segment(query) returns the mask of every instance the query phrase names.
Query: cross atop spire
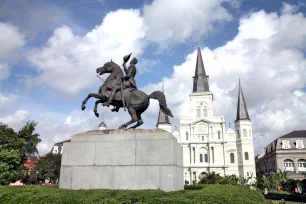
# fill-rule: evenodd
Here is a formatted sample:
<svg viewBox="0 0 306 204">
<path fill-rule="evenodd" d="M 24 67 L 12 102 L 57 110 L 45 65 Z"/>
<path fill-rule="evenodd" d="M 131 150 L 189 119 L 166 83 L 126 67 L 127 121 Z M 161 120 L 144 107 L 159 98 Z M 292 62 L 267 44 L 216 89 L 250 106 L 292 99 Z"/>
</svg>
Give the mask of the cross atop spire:
<svg viewBox="0 0 306 204">
<path fill-rule="evenodd" d="M 201 53 L 201 48 L 199 44 L 198 45 L 198 49 L 196 66 L 194 79 L 193 86 L 193 92 L 204 92 L 209 91 L 208 78 L 206 74 L 205 70 Z"/>
<path fill-rule="evenodd" d="M 247 108 L 244 97 L 241 86 L 240 81 L 240 77 L 239 79 L 239 88 L 238 99 L 237 110 L 236 121 L 241 120 L 250 120 Z"/>
<path fill-rule="evenodd" d="M 168 115 L 167 115 L 160 110 L 159 109 L 159 114 L 157 123 L 156 127 L 157 126 L 160 124 L 170 124 Z M 162 91 L 164 94 L 164 84 L 162 84 Z"/>
</svg>

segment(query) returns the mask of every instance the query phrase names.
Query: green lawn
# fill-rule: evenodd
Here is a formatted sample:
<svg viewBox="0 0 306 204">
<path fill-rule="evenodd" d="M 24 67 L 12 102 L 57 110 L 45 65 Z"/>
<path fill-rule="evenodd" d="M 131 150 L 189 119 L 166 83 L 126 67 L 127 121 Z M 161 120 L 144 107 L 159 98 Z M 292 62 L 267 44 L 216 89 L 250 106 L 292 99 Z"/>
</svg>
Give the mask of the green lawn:
<svg viewBox="0 0 306 204">
<path fill-rule="evenodd" d="M 11 204 L 27 203 L 35 204 L 37 203 L 46 204 L 50 203 L 55 204 L 59 203 L 63 204 L 96 203 L 174 203 L 196 203 L 219 204 L 246 204 L 244 203 L 253 204 L 264 204 L 266 201 L 260 192 L 253 191 L 245 187 L 226 185 L 197 185 L 197 190 L 188 190 L 172 192 L 164 192 L 160 190 L 139 190 L 135 191 L 131 190 L 67 190 L 63 189 L 39 186 L 26 186 L 14 187 L 4 186 L 0 187 L 0 203 Z"/>
</svg>

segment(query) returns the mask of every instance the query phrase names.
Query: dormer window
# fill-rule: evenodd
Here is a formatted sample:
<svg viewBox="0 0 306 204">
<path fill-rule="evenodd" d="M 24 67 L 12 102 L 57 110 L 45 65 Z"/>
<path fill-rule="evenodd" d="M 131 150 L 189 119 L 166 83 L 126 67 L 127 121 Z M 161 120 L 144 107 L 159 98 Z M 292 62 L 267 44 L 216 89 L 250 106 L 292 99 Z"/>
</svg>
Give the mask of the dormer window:
<svg viewBox="0 0 306 204">
<path fill-rule="evenodd" d="M 290 147 L 291 149 L 290 144 L 288 140 L 283 140 L 282 143 L 282 149 L 290 149 Z"/>
<path fill-rule="evenodd" d="M 58 146 L 54 146 L 53 149 L 53 154 L 58 154 L 59 150 L 58 151 Z"/>
<path fill-rule="evenodd" d="M 297 140 L 296 143 L 296 147 L 297 149 L 301 149 L 305 148 L 303 144 L 303 141 L 301 140 Z"/>
</svg>

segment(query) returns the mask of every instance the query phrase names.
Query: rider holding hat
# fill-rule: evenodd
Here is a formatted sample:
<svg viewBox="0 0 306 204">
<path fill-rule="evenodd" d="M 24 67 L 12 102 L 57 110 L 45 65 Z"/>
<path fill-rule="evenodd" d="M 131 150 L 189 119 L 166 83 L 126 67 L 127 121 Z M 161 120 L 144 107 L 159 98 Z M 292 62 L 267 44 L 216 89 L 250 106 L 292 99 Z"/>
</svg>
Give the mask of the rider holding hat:
<svg viewBox="0 0 306 204">
<path fill-rule="evenodd" d="M 136 74 L 136 65 L 138 61 L 137 58 L 134 57 L 130 62 L 130 64 L 128 68 L 126 68 L 126 62 L 123 63 L 124 70 L 126 74 L 126 76 L 124 76 L 120 79 L 123 80 L 120 82 L 124 84 L 123 89 L 129 88 L 130 91 L 137 89 L 136 84 L 136 82 L 134 78 Z M 108 101 L 103 104 L 103 105 L 107 106 L 111 105 L 112 102 L 117 92 L 120 91 L 121 87 L 121 85 L 120 84 L 112 88 L 110 97 L 109 97 Z"/>
</svg>

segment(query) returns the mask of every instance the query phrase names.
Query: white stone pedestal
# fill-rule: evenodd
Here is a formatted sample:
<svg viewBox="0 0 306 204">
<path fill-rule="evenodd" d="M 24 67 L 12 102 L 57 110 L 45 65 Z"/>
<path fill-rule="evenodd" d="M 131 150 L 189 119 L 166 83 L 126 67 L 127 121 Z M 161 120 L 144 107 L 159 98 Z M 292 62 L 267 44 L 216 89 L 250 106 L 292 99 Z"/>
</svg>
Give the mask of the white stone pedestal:
<svg viewBox="0 0 306 204">
<path fill-rule="evenodd" d="M 183 190 L 184 186 L 183 175 L 183 149 L 174 136 L 165 131 L 156 129 L 152 130 L 116 130 L 90 131 L 73 136 L 70 143 L 64 143 L 64 149 L 62 159 L 60 181 L 60 188 L 71 189 L 130 189 L 134 190 L 141 189 L 160 189 L 166 191 L 170 191 Z"/>
</svg>

